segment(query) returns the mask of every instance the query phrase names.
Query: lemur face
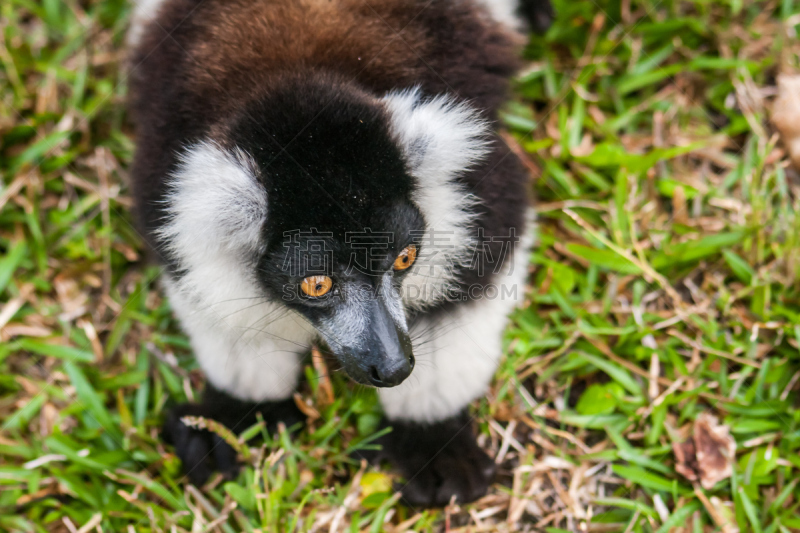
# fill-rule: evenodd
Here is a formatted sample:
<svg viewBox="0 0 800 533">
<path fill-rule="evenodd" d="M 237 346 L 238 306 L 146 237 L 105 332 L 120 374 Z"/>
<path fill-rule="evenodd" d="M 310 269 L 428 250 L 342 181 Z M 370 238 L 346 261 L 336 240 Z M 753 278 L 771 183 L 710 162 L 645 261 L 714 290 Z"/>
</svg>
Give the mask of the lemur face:
<svg viewBox="0 0 800 533">
<path fill-rule="evenodd" d="M 379 208 L 362 223 L 347 222 L 348 213 L 343 214 L 342 227 L 353 231 L 328 231 L 323 227 L 284 231 L 279 237 L 275 228 L 276 241 L 258 261 L 258 276 L 269 293 L 306 318 L 322 336 L 350 377 L 359 383 L 381 387 L 397 386 L 412 372 L 414 362 L 402 296 L 402 283 L 411 270 L 421 247 L 419 237 L 424 229 L 424 223 L 417 209 L 407 202 Z"/>
</svg>

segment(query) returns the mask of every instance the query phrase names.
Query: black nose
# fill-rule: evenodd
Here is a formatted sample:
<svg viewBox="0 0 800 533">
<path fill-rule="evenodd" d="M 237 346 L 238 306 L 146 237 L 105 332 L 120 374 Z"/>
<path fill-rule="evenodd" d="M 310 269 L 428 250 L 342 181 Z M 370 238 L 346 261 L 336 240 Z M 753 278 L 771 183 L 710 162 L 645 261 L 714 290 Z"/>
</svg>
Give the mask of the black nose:
<svg viewBox="0 0 800 533">
<path fill-rule="evenodd" d="M 398 364 L 388 365 L 379 365 L 371 366 L 369 370 L 369 380 L 374 387 L 392 387 L 400 384 L 410 375 L 414 367 L 415 361 L 413 355 L 410 354 Z"/>
<path fill-rule="evenodd" d="M 350 375 L 357 381 L 377 387 L 393 387 L 399 385 L 410 375 L 414 365 L 414 360 L 411 340 L 407 332 L 400 328 L 394 321 L 382 298 L 378 297 L 368 301 L 369 308 L 367 314 L 370 318 L 370 323 L 367 334 L 358 351 L 353 354 L 358 363 L 357 369 Z"/>
</svg>

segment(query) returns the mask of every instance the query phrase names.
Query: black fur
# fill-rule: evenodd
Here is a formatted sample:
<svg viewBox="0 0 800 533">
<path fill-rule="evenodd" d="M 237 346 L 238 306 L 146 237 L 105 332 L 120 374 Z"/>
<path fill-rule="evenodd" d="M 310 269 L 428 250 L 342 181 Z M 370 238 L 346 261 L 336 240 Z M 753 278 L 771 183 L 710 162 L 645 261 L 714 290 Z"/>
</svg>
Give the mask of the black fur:
<svg viewBox="0 0 800 533">
<path fill-rule="evenodd" d="M 287 428 L 291 428 L 305 421 L 305 417 L 296 405 L 293 398 L 274 402 L 245 402 L 237 400 L 207 384 L 201 404 L 184 404 L 176 406 L 169 411 L 162 429 L 163 438 L 166 442 L 175 446 L 175 452 L 181 460 L 185 474 L 194 485 L 203 485 L 214 471 L 219 471 L 229 478 L 235 477 L 239 469 L 235 450 L 216 434 L 203 429 L 190 428 L 181 421 L 182 416 L 200 416 L 220 422 L 237 434 L 254 425 L 258 420 L 257 414 L 260 413 L 267 426 L 267 431 L 274 434 L 279 423 L 284 423 Z"/>
<path fill-rule="evenodd" d="M 555 18 L 556 14 L 551 4 L 550 0 L 520 0 L 519 13 L 528 23 L 532 31 L 541 34 L 548 30 Z"/>
<path fill-rule="evenodd" d="M 441 507 L 449 504 L 454 495 L 458 503 L 469 503 L 484 495 L 493 481 L 496 470 L 494 462 L 477 444 L 472 426 L 472 419 L 465 411 L 457 416 L 440 422 L 428 424 L 384 420 L 381 428 L 391 427 L 392 431 L 377 441 L 383 448 L 379 451 L 359 451 L 354 456 L 376 463 L 386 460 L 398 467 L 405 480 L 397 488 L 402 491 L 403 500 L 407 505 L 423 507 Z"/>
<path fill-rule="evenodd" d="M 229 136 L 233 144 L 251 154 L 257 163 L 268 194 L 270 222 L 267 237 L 268 246 L 282 245 L 285 231 L 319 226 L 333 232 L 336 239 L 344 241 L 346 232 L 371 227 L 376 211 L 402 203 L 409 203 L 413 185 L 396 142 L 390 137 L 386 114 L 376 101 L 357 86 L 330 74 L 310 71 L 277 78 L 274 87 L 266 88 L 263 96 L 249 103 L 234 120 Z"/>
</svg>

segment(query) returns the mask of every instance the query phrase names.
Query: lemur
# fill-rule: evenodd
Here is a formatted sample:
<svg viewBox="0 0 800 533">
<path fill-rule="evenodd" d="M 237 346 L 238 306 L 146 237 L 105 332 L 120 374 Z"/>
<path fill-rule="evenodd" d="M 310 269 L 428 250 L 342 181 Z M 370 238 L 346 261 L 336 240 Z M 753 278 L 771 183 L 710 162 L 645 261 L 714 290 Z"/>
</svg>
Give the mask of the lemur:
<svg viewBox="0 0 800 533">
<path fill-rule="evenodd" d="M 470 502 L 485 494 L 494 477 L 495 463 L 477 444 L 466 408 L 485 393 L 501 358 L 501 336 L 509 313 L 522 300 L 532 237 L 528 174 L 498 135 L 498 110 L 508 96 L 509 81 L 518 67 L 524 27 L 543 30 L 554 14 L 545 0 L 414 0 L 138 0 L 131 29 L 130 108 L 136 130 L 136 152 L 130 173 L 137 217 L 148 244 L 164 266 L 163 287 L 208 380 L 201 403 L 178 405 L 167 414 L 163 435 L 173 445 L 191 483 L 203 484 L 215 469 L 231 476 L 238 470 L 235 451 L 213 433 L 184 425 L 184 415 L 213 418 L 237 433 L 254 424 L 258 412 L 272 429 L 281 421 L 289 426 L 305 420 L 293 399 L 309 347 L 321 340 L 352 380 L 376 388 L 390 432 L 380 440 L 382 451 L 368 458 L 391 461 L 407 481 L 401 493 L 410 505 L 441 506 L 451 501 Z"/>
</svg>

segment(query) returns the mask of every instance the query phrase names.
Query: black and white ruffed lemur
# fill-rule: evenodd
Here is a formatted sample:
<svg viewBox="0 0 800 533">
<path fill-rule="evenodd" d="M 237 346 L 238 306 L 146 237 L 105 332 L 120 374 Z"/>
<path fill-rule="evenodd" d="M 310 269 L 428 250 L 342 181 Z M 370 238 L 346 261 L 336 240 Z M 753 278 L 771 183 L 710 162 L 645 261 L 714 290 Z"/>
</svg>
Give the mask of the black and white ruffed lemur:
<svg viewBox="0 0 800 533">
<path fill-rule="evenodd" d="M 389 459 L 407 479 L 402 495 L 411 505 L 442 506 L 454 496 L 462 504 L 484 495 L 494 476 L 494 462 L 478 447 L 466 409 L 485 393 L 501 357 L 501 337 L 509 312 L 522 300 L 532 235 L 528 174 L 496 133 L 498 109 L 508 96 L 509 79 L 516 71 L 525 28 L 544 30 L 553 14 L 546 0 L 393 0 L 138 0 L 131 32 L 130 98 L 137 146 L 131 175 L 138 219 L 155 256 L 166 266 L 162 284 L 209 381 L 201 403 L 178 406 L 169 413 L 164 430 L 192 483 L 203 483 L 215 469 L 232 475 L 237 469 L 235 451 L 212 433 L 183 425 L 183 415 L 205 415 L 238 432 L 254 424 L 257 411 L 273 427 L 280 421 L 290 426 L 304 419 L 293 400 L 309 347 L 321 339 L 353 381 L 377 387 L 389 432 L 376 459 Z"/>
</svg>

